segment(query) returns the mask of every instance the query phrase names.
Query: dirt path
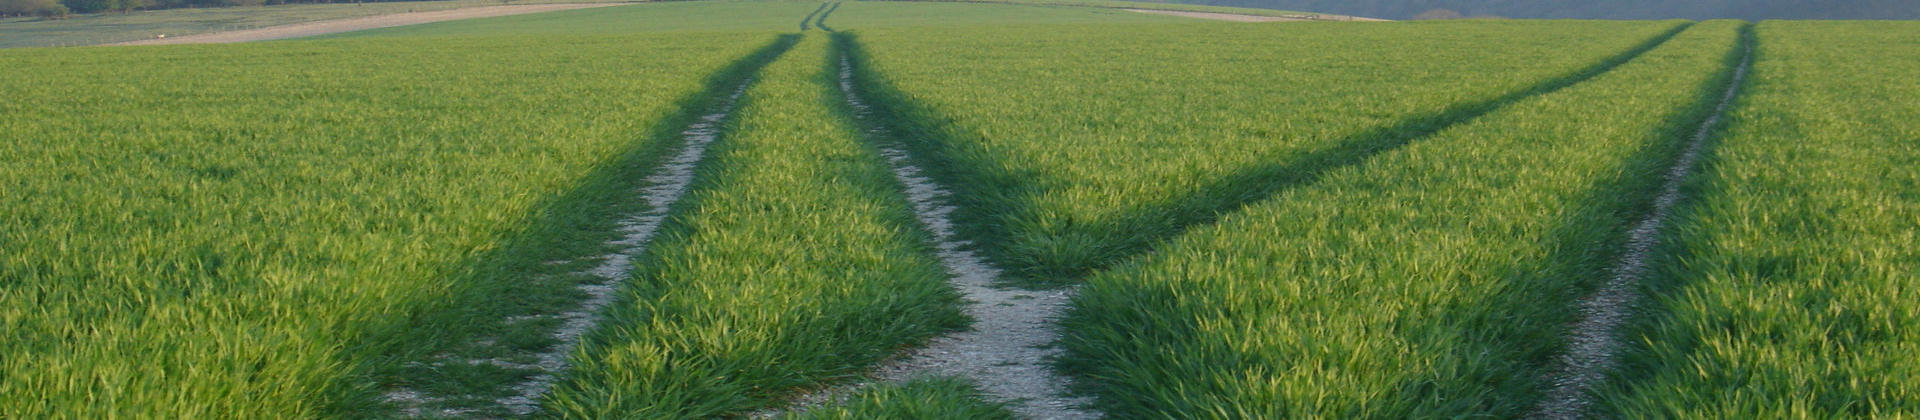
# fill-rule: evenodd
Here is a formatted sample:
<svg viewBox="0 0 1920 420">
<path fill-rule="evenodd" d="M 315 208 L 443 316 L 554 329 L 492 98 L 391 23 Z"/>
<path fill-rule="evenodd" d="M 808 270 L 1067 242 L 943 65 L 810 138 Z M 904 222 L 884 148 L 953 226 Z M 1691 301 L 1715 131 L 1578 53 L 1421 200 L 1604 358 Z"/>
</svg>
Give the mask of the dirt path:
<svg viewBox="0 0 1920 420">
<path fill-rule="evenodd" d="M 1618 335 L 1640 297 L 1637 289 L 1656 246 L 1665 221 L 1681 198 L 1681 185 L 1693 169 L 1709 136 L 1736 96 L 1752 62 L 1751 41 L 1744 41 L 1745 52 L 1713 114 L 1705 120 L 1691 138 L 1687 147 L 1666 174 L 1662 191 L 1655 200 L 1653 211 L 1630 231 L 1625 251 L 1612 269 L 1613 275 L 1601 288 L 1581 302 L 1579 309 L 1584 318 L 1573 326 L 1567 351 L 1556 360 L 1558 368 L 1545 398 L 1529 418 L 1568 420 L 1587 417 L 1592 400 L 1591 391 L 1605 381 L 1607 373 L 1613 369 L 1621 343 Z"/>
<path fill-rule="evenodd" d="M 1346 16 L 1320 15 L 1281 16 L 1270 16 L 1220 13 L 1127 8 L 1122 10 L 1134 12 L 1202 19 L 1242 22 L 1277 22 L 1300 21 L 1348 21 L 1385 22 L 1389 20 Z"/>
<path fill-rule="evenodd" d="M 589 8 L 616 6 L 626 3 L 579 3 L 571 4 L 510 5 L 477 7 L 436 11 L 405 13 L 291 24 L 257 29 L 210 33 L 115 43 L 104 45 L 156 45 L 234 43 L 294 38 L 363 30 L 446 21 Z"/>
<path fill-rule="evenodd" d="M 878 148 L 905 189 L 918 219 L 934 238 L 938 251 L 937 256 L 952 277 L 950 281 L 969 302 L 966 312 L 975 320 L 971 330 L 936 338 L 927 346 L 877 368 L 870 376 L 879 382 L 899 382 L 921 375 L 947 375 L 968 378 L 995 400 L 1008 404 L 1019 417 L 1035 419 L 1098 419 L 1101 414 L 1082 408 L 1092 401 L 1065 396 L 1067 379 L 1052 370 L 1047 361 L 1061 350 L 1047 347 L 1060 337 L 1056 322 L 1073 294 L 1073 289 L 1035 291 L 995 287 L 1000 272 L 966 247 L 971 244 L 956 238 L 950 214 L 956 208 L 946 203 L 948 191 L 924 175 L 901 146 L 883 144 Z M 851 62 L 844 55 L 840 59 L 840 85 L 858 120 L 870 120 L 870 109 L 853 90 Z M 829 403 L 871 383 L 865 383 L 831 389 L 800 398 L 795 410 L 805 410 L 808 406 Z M 875 135 L 886 136 L 885 129 L 870 128 Z M 776 412 L 761 412 L 758 417 L 771 417 Z"/>
<path fill-rule="evenodd" d="M 746 78 L 722 101 L 681 132 L 684 142 L 680 151 L 645 180 L 639 194 L 648 204 L 647 210 L 619 222 L 621 237 L 607 243 L 618 250 L 604 255 L 582 257 L 601 261 L 599 265 L 585 272 L 600 281 L 580 285 L 579 290 L 588 297 L 572 310 L 560 314 L 510 318 L 509 323 L 559 319 L 562 323 L 550 336 L 559 343 L 533 356 L 537 362 L 526 364 L 499 359 L 440 360 L 433 363 L 490 364 L 511 369 L 533 370 L 540 373 L 512 386 L 515 394 L 492 402 L 517 415 L 529 415 L 539 410 L 539 398 L 547 392 L 568 366 L 567 357 L 579 344 L 583 336 L 600 322 L 602 310 L 614 301 L 615 295 L 634 270 L 633 258 L 643 252 L 666 220 L 670 209 L 687 193 L 694 178 L 694 171 L 709 146 L 718 136 L 721 122 L 732 112 L 752 80 Z M 386 393 L 387 400 L 401 406 L 404 417 L 460 417 L 472 414 L 473 409 L 426 413 L 423 407 L 451 396 L 435 396 L 419 390 L 399 389 Z M 498 343 L 487 342 L 476 345 L 490 346 Z M 562 264 L 573 261 L 556 261 Z"/>
</svg>

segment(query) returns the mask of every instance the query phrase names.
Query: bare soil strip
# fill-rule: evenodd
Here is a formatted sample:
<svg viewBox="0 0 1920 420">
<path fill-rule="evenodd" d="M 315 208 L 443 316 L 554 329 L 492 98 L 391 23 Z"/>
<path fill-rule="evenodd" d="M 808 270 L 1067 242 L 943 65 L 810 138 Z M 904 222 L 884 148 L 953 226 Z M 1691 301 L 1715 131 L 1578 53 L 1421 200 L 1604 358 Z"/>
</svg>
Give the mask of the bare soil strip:
<svg viewBox="0 0 1920 420">
<path fill-rule="evenodd" d="M 1346 16 L 1318 15 L 1279 16 L 1270 16 L 1204 12 L 1146 9 L 1124 8 L 1123 10 L 1140 13 L 1156 14 L 1201 19 L 1241 22 L 1288 22 L 1325 20 L 1342 21 L 1384 22 L 1389 20 Z"/>
<path fill-rule="evenodd" d="M 1067 378 L 1054 372 L 1047 363 L 1060 349 L 1048 347 L 1060 336 L 1056 322 L 1073 294 L 1073 289 L 1038 291 L 994 287 L 1000 272 L 967 248 L 971 243 L 957 239 L 950 215 L 956 208 L 945 201 L 950 192 L 925 176 L 901 146 L 880 144 L 880 153 L 887 159 L 895 176 L 904 186 L 917 217 L 936 242 L 938 257 L 953 277 L 950 281 L 970 302 L 966 312 L 975 320 L 971 330 L 934 339 L 926 348 L 914 350 L 876 369 L 871 375 L 875 381 L 897 382 L 921 375 L 953 375 L 970 379 L 991 397 L 1008 404 L 1022 418 L 1047 419 L 1088 419 L 1101 417 L 1099 413 L 1082 408 L 1092 402 L 1085 398 L 1066 398 Z M 840 56 L 840 85 L 857 120 L 871 121 L 871 111 L 852 88 L 852 66 L 847 56 Z M 828 390 L 799 398 L 800 410 L 837 399 L 868 384 L 857 384 Z M 884 139 L 888 135 L 885 129 L 869 123 L 871 134 Z"/>
<path fill-rule="evenodd" d="M 1530 417 L 1555 420 L 1585 418 L 1592 403 L 1590 392 L 1605 381 L 1607 373 L 1614 368 L 1620 346 L 1619 330 L 1631 316 L 1630 312 L 1640 297 L 1636 289 L 1647 268 L 1648 261 L 1655 249 L 1665 221 L 1682 197 L 1681 185 L 1694 168 L 1709 136 L 1736 96 L 1752 62 L 1751 42 L 1745 42 L 1743 56 L 1714 112 L 1702 123 L 1683 152 L 1665 175 L 1663 189 L 1656 199 L 1651 213 L 1630 231 L 1625 251 L 1611 270 L 1613 275 L 1604 286 L 1580 303 L 1583 319 L 1572 327 L 1567 351 L 1558 358 L 1552 388 L 1547 391 L 1545 399 Z"/>
<path fill-rule="evenodd" d="M 550 336 L 559 343 L 533 356 L 536 362 L 528 364 L 496 359 L 441 360 L 434 363 L 488 364 L 513 369 L 533 370 L 541 372 L 514 386 L 515 395 L 496 400 L 495 404 L 517 415 L 529 415 L 539 410 L 539 397 L 546 393 L 568 366 L 567 357 L 579 344 L 583 336 L 600 322 L 602 310 L 614 301 L 616 293 L 628 278 L 634 267 L 633 258 L 644 251 L 666 220 L 673 205 L 685 195 L 694 179 L 694 170 L 718 135 L 721 122 L 731 113 L 751 82 L 750 78 L 741 81 L 731 94 L 682 132 L 684 144 L 678 153 L 644 181 L 644 186 L 638 191 L 649 206 L 646 211 L 619 222 L 621 237 L 606 243 L 618 250 L 604 255 L 584 257 L 601 261 L 599 265 L 583 273 L 600 281 L 577 286 L 588 297 L 572 310 L 556 315 L 542 315 L 510 318 L 506 322 L 515 323 L 546 319 L 559 319 L 563 322 Z M 416 417 L 428 414 L 420 407 L 445 398 L 408 389 L 387 392 L 387 400 L 403 407 L 403 416 Z M 439 417 L 453 417 L 469 415 L 480 409 L 464 409 L 433 413 Z M 552 263 L 563 264 L 573 261 L 558 261 Z M 476 343 L 483 347 L 491 343 Z"/>
<path fill-rule="evenodd" d="M 394 14 L 291 24 L 257 29 L 199 34 L 168 38 L 162 38 L 106 44 L 111 46 L 234 43 L 295 38 L 354 31 L 456 20 L 514 15 L 563 10 L 617 6 L 625 3 L 581 3 L 576 4 L 503 5 L 435 11 Z"/>
</svg>

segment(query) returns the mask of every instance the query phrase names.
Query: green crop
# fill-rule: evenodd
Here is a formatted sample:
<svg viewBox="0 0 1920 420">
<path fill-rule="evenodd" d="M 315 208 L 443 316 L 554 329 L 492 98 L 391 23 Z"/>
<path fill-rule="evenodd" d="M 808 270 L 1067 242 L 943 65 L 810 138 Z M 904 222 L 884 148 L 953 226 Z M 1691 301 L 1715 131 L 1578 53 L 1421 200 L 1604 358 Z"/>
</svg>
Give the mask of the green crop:
<svg viewBox="0 0 1920 420">
<path fill-rule="evenodd" d="M 1291 189 L 1172 241 L 1156 253 L 1090 278 L 1065 322 L 1066 366 L 1088 380 L 1110 414 L 1120 417 L 1335 418 L 1517 417 L 1531 408 L 1573 315 L 1574 301 L 1603 280 L 1628 227 L 1646 211 L 1663 173 L 1695 127 L 1711 112 L 1732 70 L 1738 22 L 1702 23 L 1647 53 L 1584 82 L 1521 99 L 1360 164 L 1328 172 L 1316 183 Z"/>
<path fill-rule="evenodd" d="M 615 305 L 604 328 L 575 355 L 573 375 L 555 390 L 548 407 L 568 417 L 704 418 L 770 406 L 805 387 L 856 374 L 900 348 L 919 344 L 939 333 L 966 325 L 957 294 L 946 285 L 946 273 L 934 258 L 896 182 L 879 156 L 861 143 L 832 83 L 825 36 L 807 37 L 758 76 L 697 177 L 685 208 L 647 253 L 625 303 Z"/>
<path fill-rule="evenodd" d="M 816 419 L 820 420 L 843 419 L 952 419 L 1009 420 L 1017 418 L 1002 405 L 986 401 L 981 393 L 965 380 L 940 377 L 920 377 L 901 383 L 889 383 L 872 385 L 831 406 L 815 407 L 802 413 L 781 417 L 795 420 Z"/>
<path fill-rule="evenodd" d="M 1680 212 L 1666 240 L 1673 252 L 1656 264 L 1650 311 L 1629 341 L 1642 347 L 1629 355 L 1619 386 L 1602 393 L 1601 400 L 1623 418 L 1911 418 L 1920 415 L 1920 270 L 1920 100 L 1920 86 L 1912 78 L 1920 69 L 1920 25 L 1912 22 L 1766 22 L 1758 25 L 1755 67 L 1703 169 L 1689 186 L 1691 204 Z"/>
<path fill-rule="evenodd" d="M 1920 253 L 1920 107 L 1915 23 L 1767 22 L 1743 39 L 1739 22 L 1216 23 L 1114 10 L 1123 7 L 1290 14 L 1096 0 L 1008 0 L 1006 4 L 895 2 L 670 2 L 431 24 L 253 45 L 0 50 L 0 298 L 0 418 L 378 418 L 398 415 L 513 416 L 499 401 L 548 371 L 535 354 L 568 350 L 554 333 L 602 257 L 623 250 L 621 220 L 656 209 L 670 215 L 612 304 L 540 402 L 549 416 L 598 418 L 709 418 L 784 406 L 797 395 L 854 380 L 882 360 L 968 324 L 956 294 L 886 163 L 861 134 L 863 123 L 882 124 L 956 201 L 958 229 L 1019 282 L 1083 285 L 1063 325 L 1061 366 L 1113 418 L 1510 417 L 1525 415 L 1548 385 L 1580 300 L 1607 279 L 1630 225 L 1645 218 L 1668 166 L 1717 103 L 1744 45 L 1758 45 L 1757 66 L 1668 229 L 1620 371 L 1597 393 L 1604 415 L 1652 418 L 1911 417 L 1920 412 Z M 1006 403 L 955 377 L 877 384 L 796 418 L 1010 417 Z M 690 124 L 741 86 L 747 88 L 696 172 L 689 195 L 668 209 L 649 208 L 646 185 Z M 855 121 L 835 78 L 843 52 L 876 119 Z M 427 396 L 419 401 L 386 402 L 393 391 Z"/>
<path fill-rule="evenodd" d="M 932 172 L 959 191 L 957 217 L 1009 274 L 1043 282 L 1067 281 L 1146 251 L 1151 245 L 1292 185 L 1307 183 L 1322 173 L 1403 145 L 1414 138 L 1630 54 L 1672 32 L 1676 22 L 1477 22 L 1385 25 L 1339 23 L 1008 26 L 1004 28 L 859 30 L 861 84 L 892 117 L 898 131 L 920 139 L 908 145 L 932 162 Z"/>
<path fill-rule="evenodd" d="M 557 255 L 595 252 L 621 209 L 635 206 L 628 189 L 680 125 L 686 105 L 702 100 L 706 79 L 770 40 L 770 35 L 719 34 L 700 37 L 644 36 L 468 41 L 377 41 L 206 46 L 15 50 L 0 52 L 0 157 L 0 301 L 0 417 L 308 418 L 379 410 L 374 384 L 398 363 L 462 334 L 468 319 L 498 319 L 549 301 L 574 299 L 570 285 L 532 282 L 529 273 Z"/>
</svg>

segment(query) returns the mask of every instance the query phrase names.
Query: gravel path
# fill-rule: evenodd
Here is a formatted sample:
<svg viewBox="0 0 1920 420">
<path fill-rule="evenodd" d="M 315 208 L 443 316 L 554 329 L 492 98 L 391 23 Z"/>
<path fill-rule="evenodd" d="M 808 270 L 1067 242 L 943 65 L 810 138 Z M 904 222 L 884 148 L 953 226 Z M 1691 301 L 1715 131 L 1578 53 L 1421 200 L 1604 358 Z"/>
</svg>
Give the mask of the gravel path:
<svg viewBox="0 0 1920 420">
<path fill-rule="evenodd" d="M 434 363 L 490 364 L 512 369 L 534 370 L 539 373 L 512 387 L 516 394 L 494 401 L 496 405 L 522 417 L 539 411 L 539 398 L 549 390 L 568 366 L 567 358 L 578 345 L 582 337 L 601 321 L 601 311 L 614 301 L 616 293 L 628 278 L 634 267 L 633 258 L 642 252 L 661 228 L 674 204 L 687 193 L 694 178 L 694 170 L 719 132 L 720 124 L 734 109 L 739 99 L 752 81 L 745 78 L 731 94 L 682 132 L 684 143 L 680 151 L 653 174 L 647 177 L 638 195 L 648 203 L 647 210 L 619 222 L 622 237 L 608 242 L 616 251 L 603 255 L 584 257 L 599 260 L 599 265 L 585 272 L 600 280 L 577 287 L 588 297 L 573 309 L 562 314 L 516 317 L 505 320 L 510 323 L 547 319 L 560 319 L 562 323 L 550 336 L 559 343 L 533 356 L 535 363 L 527 364 L 498 359 L 443 360 Z M 445 398 L 410 389 L 399 389 L 386 393 L 387 400 L 403 407 L 401 414 L 407 417 L 462 417 L 472 415 L 474 410 L 455 410 L 427 413 L 422 407 Z M 484 342 L 475 346 L 490 346 L 498 343 Z M 562 264 L 572 261 L 557 261 Z"/>
<path fill-rule="evenodd" d="M 912 162 L 911 156 L 897 145 L 881 145 L 879 149 L 902 184 L 920 222 L 933 236 L 938 249 L 937 256 L 952 276 L 950 282 L 970 301 L 966 311 L 974 320 L 971 330 L 936 338 L 928 346 L 913 351 L 876 369 L 871 376 L 881 382 L 899 382 L 921 375 L 948 375 L 968 378 L 992 398 L 1008 404 L 1019 417 L 1035 419 L 1099 419 L 1099 413 L 1083 409 L 1091 400 L 1066 397 L 1067 379 L 1052 370 L 1047 360 L 1061 351 L 1050 346 L 1059 336 L 1057 321 L 1075 290 L 1027 290 L 995 287 L 1000 272 L 969 249 L 969 242 L 956 239 L 951 213 L 956 208 L 946 203 L 947 191 L 926 176 Z M 851 62 L 843 55 L 840 62 L 840 86 L 859 120 L 871 119 L 869 108 L 853 90 Z M 867 384 L 857 384 L 799 398 L 801 407 L 833 400 Z M 876 134 L 885 135 L 884 129 L 872 128 Z"/>
<path fill-rule="evenodd" d="M 210 33 L 115 43 L 105 45 L 156 45 L 234 43 L 304 37 L 336 33 L 446 21 L 578 9 L 617 6 L 625 3 L 582 3 L 574 4 L 506 5 L 384 15 L 291 24 L 257 29 Z"/>
<path fill-rule="evenodd" d="M 1666 174 L 1662 191 L 1655 201 L 1652 213 L 1630 232 L 1625 251 L 1612 269 L 1613 277 L 1591 296 L 1582 301 L 1579 307 L 1583 319 L 1573 326 L 1567 351 L 1555 361 L 1559 367 L 1545 398 L 1530 418 L 1553 419 L 1575 419 L 1587 417 L 1592 398 L 1590 392 L 1605 381 L 1607 373 L 1614 367 L 1620 346 L 1619 330 L 1631 316 L 1631 310 L 1640 297 L 1637 288 L 1656 246 L 1665 221 L 1681 198 L 1681 185 L 1693 169 L 1711 132 L 1734 99 L 1752 61 L 1751 44 L 1747 44 L 1744 55 L 1714 113 L 1700 125 L 1687 147 Z"/>
</svg>

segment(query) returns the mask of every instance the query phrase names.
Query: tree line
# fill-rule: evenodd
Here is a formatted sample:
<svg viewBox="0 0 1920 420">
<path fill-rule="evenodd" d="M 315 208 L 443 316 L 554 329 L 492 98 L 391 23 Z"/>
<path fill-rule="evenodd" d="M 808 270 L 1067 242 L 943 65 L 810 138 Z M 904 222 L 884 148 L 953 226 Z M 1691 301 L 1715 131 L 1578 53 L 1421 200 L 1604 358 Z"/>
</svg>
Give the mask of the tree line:
<svg viewBox="0 0 1920 420">
<path fill-rule="evenodd" d="M 1778 19 L 1920 19 L 1920 1 L 1908 0 L 1616 0 L 1603 1 L 1581 0 L 1225 0 L 1172 0 L 1186 3 L 1293 10 L 1394 19 L 1473 17 L 1603 19 L 1708 19 L 1727 18 L 1751 20 Z"/>
</svg>

